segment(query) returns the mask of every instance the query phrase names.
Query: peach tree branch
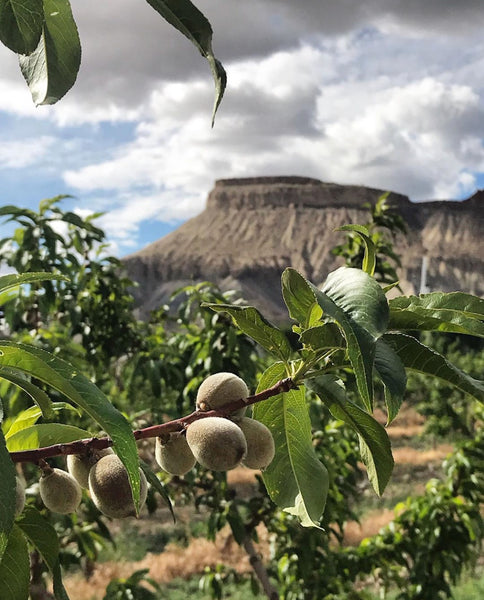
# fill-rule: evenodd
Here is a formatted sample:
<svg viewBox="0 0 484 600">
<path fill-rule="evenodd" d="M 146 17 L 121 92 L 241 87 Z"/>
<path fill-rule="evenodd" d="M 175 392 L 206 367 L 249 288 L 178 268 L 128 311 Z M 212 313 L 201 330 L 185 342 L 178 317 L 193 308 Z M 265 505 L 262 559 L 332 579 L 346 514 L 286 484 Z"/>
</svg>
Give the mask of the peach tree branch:
<svg viewBox="0 0 484 600">
<path fill-rule="evenodd" d="M 287 392 L 297 387 L 291 378 L 286 378 L 267 389 L 246 398 L 233 401 L 215 410 L 205 411 L 197 410 L 183 417 L 161 424 L 153 425 L 142 429 L 134 430 L 133 434 L 136 440 L 156 437 L 178 431 L 182 431 L 191 423 L 202 418 L 217 416 L 227 417 L 233 412 L 239 409 L 265 400 L 281 393 Z M 27 462 L 38 463 L 43 460 L 57 456 L 73 454 L 84 454 L 91 450 L 100 450 L 112 446 L 112 440 L 108 437 L 93 437 L 66 443 L 62 443 L 30 450 L 11 452 L 10 457 L 14 463 Z"/>
</svg>

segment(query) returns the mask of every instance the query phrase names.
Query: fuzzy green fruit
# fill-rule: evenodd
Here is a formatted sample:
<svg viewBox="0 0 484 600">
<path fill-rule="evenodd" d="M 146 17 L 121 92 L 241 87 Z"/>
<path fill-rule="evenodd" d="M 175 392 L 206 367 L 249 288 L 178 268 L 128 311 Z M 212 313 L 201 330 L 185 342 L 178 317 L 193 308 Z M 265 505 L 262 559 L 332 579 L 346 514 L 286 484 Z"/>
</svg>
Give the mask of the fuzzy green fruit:
<svg viewBox="0 0 484 600">
<path fill-rule="evenodd" d="M 113 450 L 110 448 L 99 450 L 94 450 L 90 451 L 86 454 L 80 455 L 67 455 L 67 468 L 69 473 L 74 477 L 81 487 L 87 489 L 89 486 L 89 472 L 93 465 L 102 457 L 108 455 L 113 454 Z"/>
<path fill-rule="evenodd" d="M 247 445 L 247 452 L 246 457 L 242 461 L 244 465 L 252 469 L 265 469 L 273 460 L 275 453 L 275 446 L 273 437 L 271 431 L 262 423 L 252 418 L 244 417 L 238 423 L 246 439 Z"/>
<path fill-rule="evenodd" d="M 89 488 L 93 502 L 100 511 L 108 517 L 117 518 L 122 518 L 130 516 L 136 516 L 136 514 L 127 472 L 122 462 L 116 454 L 110 454 L 103 457 L 96 462 L 91 469 L 89 475 Z M 147 483 L 145 475 L 140 468 L 140 508 L 144 505 L 147 495 Z"/>
<path fill-rule="evenodd" d="M 24 508 L 26 499 L 25 492 L 25 486 L 23 482 L 20 477 L 16 476 L 16 491 L 15 512 L 15 516 L 21 514 Z"/>
<path fill-rule="evenodd" d="M 203 381 L 198 390 L 196 401 L 196 405 L 197 409 L 205 411 L 217 409 L 228 403 L 242 398 L 247 399 L 249 392 L 247 385 L 241 378 L 234 374 L 227 372 L 219 372 L 208 377 Z M 246 408 L 244 407 L 232 413 L 234 417 L 240 418 L 245 414 Z"/>
<path fill-rule="evenodd" d="M 171 433 L 165 443 L 160 436 L 156 438 L 155 447 L 155 458 L 160 467 L 165 471 L 171 474 L 180 476 L 185 474 L 191 470 L 196 464 L 196 460 L 188 444 L 185 436 L 179 433 Z"/>
<path fill-rule="evenodd" d="M 40 495 L 44 504 L 49 510 L 62 514 L 68 514 L 74 512 L 78 507 L 82 498 L 82 489 L 75 479 L 67 472 L 57 468 L 43 472 L 39 484 Z"/>
<path fill-rule="evenodd" d="M 236 467 L 246 455 L 247 449 L 246 439 L 240 428 L 233 421 L 220 417 L 206 417 L 193 422 L 188 426 L 186 436 L 188 444 L 197 461 L 204 467 L 217 471 L 223 471 L 230 470 Z"/>
</svg>

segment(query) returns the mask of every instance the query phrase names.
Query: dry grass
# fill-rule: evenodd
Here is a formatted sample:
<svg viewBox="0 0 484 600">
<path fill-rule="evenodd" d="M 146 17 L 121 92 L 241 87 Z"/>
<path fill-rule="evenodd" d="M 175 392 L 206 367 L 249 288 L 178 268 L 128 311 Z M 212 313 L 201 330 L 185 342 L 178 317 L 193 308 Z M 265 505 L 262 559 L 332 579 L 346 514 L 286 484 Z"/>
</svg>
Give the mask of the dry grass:
<svg viewBox="0 0 484 600">
<path fill-rule="evenodd" d="M 202 573 L 205 567 L 213 567 L 222 563 L 242 573 L 251 571 L 249 559 L 242 549 L 234 540 L 227 526 L 218 533 L 214 543 L 202 538 L 193 539 L 186 549 L 170 543 L 161 554 L 148 553 L 143 560 L 134 562 L 106 562 L 97 564 L 91 579 L 85 580 L 80 574 L 66 577 L 64 583 L 70 597 L 76 600 L 99 600 L 103 597 L 107 585 L 113 578 L 126 577 L 140 569 L 149 569 L 149 576 L 159 583 L 165 583 L 177 578 L 188 578 Z M 264 530 L 258 530 L 260 542 L 257 546 L 257 550 L 264 556 L 268 556 L 268 544 L 267 535 Z"/>
<path fill-rule="evenodd" d="M 382 509 L 367 513 L 361 523 L 354 521 L 347 523 L 344 536 L 344 545 L 351 546 L 357 546 L 364 538 L 376 535 L 379 531 L 393 520 L 394 516 L 394 511 L 390 509 Z"/>
<path fill-rule="evenodd" d="M 82 575 L 73 575 L 66 577 L 65 584 L 70 597 L 76 600 L 102 600 L 107 585 L 113 578 L 126 577 L 139 569 L 149 569 L 149 576 L 159 583 L 166 583 L 176 578 L 189 578 L 201 574 L 206 566 L 213 567 L 221 563 L 242 573 L 250 571 L 249 558 L 234 540 L 227 527 L 218 533 L 214 543 L 202 538 L 193 538 L 187 548 L 169 544 L 161 554 L 148 553 L 141 561 L 121 562 L 112 561 L 98 564 L 91 578 L 86 581 Z M 376 534 L 394 518 L 393 509 L 381 508 L 367 512 L 361 522 L 349 522 L 345 527 L 344 545 L 358 545 L 362 539 Z M 393 452 L 397 468 L 406 469 L 411 465 L 421 468 L 426 465 L 431 469 L 436 466 L 453 450 L 450 444 L 442 444 L 430 450 L 417 450 L 409 446 L 396 447 Z M 397 418 L 387 430 L 392 439 L 405 440 L 421 433 L 423 426 L 423 419 L 414 409 L 404 406 Z M 228 483 L 236 489 L 238 496 L 247 498 L 253 495 L 257 487 L 256 476 L 260 472 L 241 467 L 227 473 Z M 268 556 L 269 545 L 267 532 L 262 528 L 259 532 L 260 543 L 258 549 L 262 556 Z M 424 484 L 414 483 L 411 493 L 420 493 L 423 489 Z M 384 424 L 387 417 L 382 411 L 375 415 L 378 420 Z M 151 523 L 140 521 L 140 532 Z"/>
<path fill-rule="evenodd" d="M 435 462 L 439 463 L 453 451 L 453 446 L 449 444 L 441 444 L 430 450 L 418 450 L 414 448 L 406 446 L 394 449 L 393 454 L 396 465 L 427 465 Z"/>
</svg>

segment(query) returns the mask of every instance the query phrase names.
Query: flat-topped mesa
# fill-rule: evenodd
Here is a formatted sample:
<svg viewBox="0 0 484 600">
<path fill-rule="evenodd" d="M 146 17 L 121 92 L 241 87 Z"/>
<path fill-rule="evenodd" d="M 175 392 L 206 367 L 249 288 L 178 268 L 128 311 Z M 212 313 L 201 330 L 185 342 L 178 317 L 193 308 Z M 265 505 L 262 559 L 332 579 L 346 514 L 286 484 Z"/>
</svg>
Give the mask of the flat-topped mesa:
<svg viewBox="0 0 484 600">
<path fill-rule="evenodd" d="M 253 210 L 260 208 L 286 208 L 290 206 L 304 208 L 325 208 L 332 207 L 361 208 L 364 203 L 374 204 L 379 196 L 386 191 L 355 185 L 344 185 L 323 182 L 317 179 L 297 176 L 269 176 L 263 177 L 224 179 L 217 180 L 214 187 L 208 196 L 207 209 L 237 209 Z M 388 201 L 403 210 L 411 205 L 408 197 L 391 191 Z"/>
</svg>

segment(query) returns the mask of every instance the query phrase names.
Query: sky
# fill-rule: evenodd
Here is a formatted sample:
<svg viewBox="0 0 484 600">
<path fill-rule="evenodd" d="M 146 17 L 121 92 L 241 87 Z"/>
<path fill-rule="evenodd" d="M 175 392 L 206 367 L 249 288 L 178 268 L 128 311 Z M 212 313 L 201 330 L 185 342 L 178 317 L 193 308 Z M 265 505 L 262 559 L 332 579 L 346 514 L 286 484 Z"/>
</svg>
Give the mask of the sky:
<svg viewBox="0 0 484 600">
<path fill-rule="evenodd" d="M 70 1 L 79 30 L 83 52 L 78 80 L 70 92 L 56 105 L 35 107 L 18 67 L 17 56 L 0 46 L 0 203 L 35 208 L 42 199 L 65 193 L 74 196 L 61 205 L 82 214 L 105 211 L 97 223 L 105 230 L 113 255 L 125 256 L 155 241 L 204 209 L 206 198 L 216 179 L 270 175 L 301 175 L 335 183 L 365 185 L 407 194 L 413 201 L 466 198 L 484 185 L 484 3 L 480 0 L 199 0 L 195 2 L 214 28 L 213 49 L 228 73 L 228 86 L 212 129 L 211 116 L 214 91 L 209 65 L 185 37 L 174 30 L 143 0 L 104 0 L 100 2 Z"/>
</svg>

